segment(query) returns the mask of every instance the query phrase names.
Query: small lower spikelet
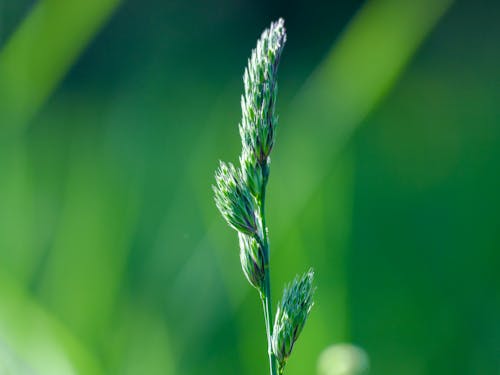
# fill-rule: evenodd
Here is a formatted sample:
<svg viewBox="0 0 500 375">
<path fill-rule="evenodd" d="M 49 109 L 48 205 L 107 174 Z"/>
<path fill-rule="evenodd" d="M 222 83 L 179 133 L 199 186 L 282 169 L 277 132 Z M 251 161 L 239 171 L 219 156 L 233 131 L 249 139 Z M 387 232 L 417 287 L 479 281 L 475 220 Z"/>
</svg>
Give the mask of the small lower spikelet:
<svg viewBox="0 0 500 375">
<path fill-rule="evenodd" d="M 277 359 L 280 375 L 283 371 L 284 367 L 303 328 L 313 305 L 313 297 L 314 291 L 313 284 L 314 274 L 313 270 L 310 270 L 300 277 L 296 277 L 291 284 L 286 287 L 277 311 L 273 330 L 272 345 L 273 352 Z"/>
<path fill-rule="evenodd" d="M 242 269 L 249 283 L 261 292 L 265 275 L 265 260 L 262 247 L 254 237 L 241 233 L 238 234 L 240 247 L 240 258 Z"/>
</svg>

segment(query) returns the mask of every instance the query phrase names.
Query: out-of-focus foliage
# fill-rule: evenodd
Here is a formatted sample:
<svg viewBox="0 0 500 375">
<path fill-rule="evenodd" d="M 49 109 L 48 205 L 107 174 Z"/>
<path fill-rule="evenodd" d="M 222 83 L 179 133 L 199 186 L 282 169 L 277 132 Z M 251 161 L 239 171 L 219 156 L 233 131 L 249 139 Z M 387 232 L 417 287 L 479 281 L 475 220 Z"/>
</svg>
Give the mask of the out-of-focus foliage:
<svg viewBox="0 0 500 375">
<path fill-rule="evenodd" d="M 317 278 L 316 306 L 286 368 L 289 375 L 315 373 L 321 353 L 332 344 L 349 341 L 364 349 L 369 358 L 370 374 L 496 374 L 500 366 L 500 272 L 500 120 L 498 3 L 385 0 L 366 2 L 205 2 L 115 1 L 0 0 L 0 309 L 0 374 L 264 374 L 267 362 L 260 303 L 240 272 L 237 240 L 216 212 L 210 187 L 218 159 L 236 160 L 239 151 L 238 132 L 241 78 L 248 54 L 260 32 L 273 18 L 285 17 L 289 39 L 280 67 L 280 124 L 273 156 L 268 210 L 272 252 L 274 285 L 280 286 L 308 263 L 315 267 Z"/>
</svg>

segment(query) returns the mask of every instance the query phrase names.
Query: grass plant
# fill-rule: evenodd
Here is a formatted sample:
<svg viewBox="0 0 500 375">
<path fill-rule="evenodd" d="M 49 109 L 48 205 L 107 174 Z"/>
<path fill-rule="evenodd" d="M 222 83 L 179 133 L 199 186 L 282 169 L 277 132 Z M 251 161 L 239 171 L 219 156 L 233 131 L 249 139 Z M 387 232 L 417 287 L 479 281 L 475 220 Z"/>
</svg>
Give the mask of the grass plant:
<svg viewBox="0 0 500 375">
<path fill-rule="evenodd" d="M 284 374 L 285 365 L 300 334 L 313 304 L 313 280 L 314 274 L 311 269 L 301 277 L 297 277 L 286 287 L 274 318 L 271 295 L 270 262 L 270 252 L 269 237 L 265 214 L 266 189 L 270 172 L 270 155 L 274 145 L 278 120 L 275 109 L 278 90 L 277 73 L 280 60 L 286 41 L 286 32 L 283 19 L 280 19 L 263 32 L 249 59 L 244 74 L 244 92 L 241 99 L 242 119 L 239 125 L 242 147 L 238 167 L 230 163 L 221 162 L 215 176 L 216 182 L 214 189 L 216 205 L 229 226 L 237 231 L 239 239 L 241 265 L 246 278 L 259 293 L 262 302 L 267 339 L 270 375 Z"/>
</svg>

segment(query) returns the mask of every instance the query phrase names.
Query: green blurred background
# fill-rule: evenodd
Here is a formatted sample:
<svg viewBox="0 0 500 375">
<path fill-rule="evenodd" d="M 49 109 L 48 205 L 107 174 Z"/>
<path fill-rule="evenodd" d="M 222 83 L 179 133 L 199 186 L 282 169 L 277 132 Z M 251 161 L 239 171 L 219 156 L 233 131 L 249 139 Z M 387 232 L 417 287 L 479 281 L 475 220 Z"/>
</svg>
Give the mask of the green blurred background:
<svg viewBox="0 0 500 375">
<path fill-rule="evenodd" d="M 219 159 L 236 161 L 240 146 L 237 129 L 243 68 L 260 32 L 279 16 L 285 17 L 289 39 L 280 65 L 279 132 L 272 165 L 268 203 L 273 291 L 275 303 L 285 282 L 312 265 L 317 273 L 316 305 L 287 368 L 287 374 L 345 375 L 349 372 L 317 373 L 319 355 L 330 345 L 349 342 L 363 348 L 370 361 L 370 375 L 453 374 L 500 375 L 500 4 L 495 1 L 407 0 L 339 1 L 236 1 L 0 0 L 0 374 L 87 374 L 266 374 L 267 370 L 265 334 L 260 302 L 240 271 L 236 234 L 224 224 L 215 207 L 210 186 Z"/>
</svg>

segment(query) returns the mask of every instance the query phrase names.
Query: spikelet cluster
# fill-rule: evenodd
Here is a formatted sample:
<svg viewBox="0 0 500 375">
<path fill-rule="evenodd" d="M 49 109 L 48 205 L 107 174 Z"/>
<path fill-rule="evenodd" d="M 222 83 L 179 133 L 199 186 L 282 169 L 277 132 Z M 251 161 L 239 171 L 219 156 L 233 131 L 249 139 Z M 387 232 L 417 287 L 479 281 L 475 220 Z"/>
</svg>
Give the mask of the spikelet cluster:
<svg viewBox="0 0 500 375">
<path fill-rule="evenodd" d="M 240 249 L 240 259 L 243 271 L 247 279 L 251 285 L 258 289 L 260 289 L 263 280 L 265 276 L 265 269 L 263 248 L 254 237 L 242 233 L 238 233 Z"/>
<path fill-rule="evenodd" d="M 291 284 L 286 287 L 284 293 L 277 310 L 274 324 L 272 342 L 272 349 L 278 361 L 279 372 L 282 373 L 285 365 L 304 326 L 313 304 L 313 297 L 314 291 L 313 284 L 314 272 L 310 270 L 300 277 L 296 277 Z"/>
<path fill-rule="evenodd" d="M 220 162 L 220 165 L 215 175 L 216 180 L 216 184 L 213 188 L 215 195 L 215 199 L 216 205 L 224 218 L 231 227 L 240 232 L 247 234 L 253 234 L 257 233 L 257 223 L 255 202 L 249 190 L 247 185 L 242 178 L 241 171 L 237 170 L 232 163 L 228 163 Z"/>
</svg>

